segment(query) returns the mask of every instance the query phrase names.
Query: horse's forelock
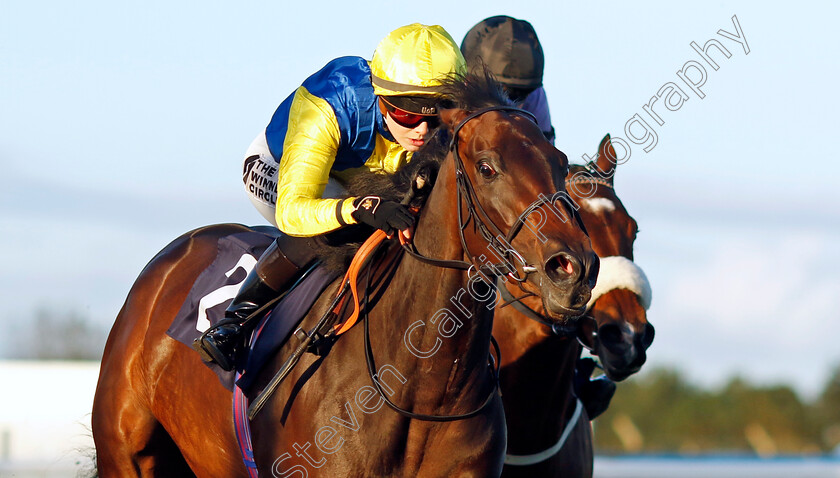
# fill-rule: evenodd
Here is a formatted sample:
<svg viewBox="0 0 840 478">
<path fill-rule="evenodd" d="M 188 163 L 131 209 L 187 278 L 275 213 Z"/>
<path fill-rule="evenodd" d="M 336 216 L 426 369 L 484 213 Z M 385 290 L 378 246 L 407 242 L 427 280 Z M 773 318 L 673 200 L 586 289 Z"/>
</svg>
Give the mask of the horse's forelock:
<svg viewBox="0 0 840 478">
<path fill-rule="evenodd" d="M 457 108 L 469 111 L 473 111 L 483 108 L 501 105 L 514 106 L 512 101 L 508 99 L 500 83 L 496 81 L 490 71 L 485 68 L 479 69 L 462 76 L 450 77 L 444 81 L 442 86 L 444 99 L 443 106 L 447 108 Z"/>
</svg>

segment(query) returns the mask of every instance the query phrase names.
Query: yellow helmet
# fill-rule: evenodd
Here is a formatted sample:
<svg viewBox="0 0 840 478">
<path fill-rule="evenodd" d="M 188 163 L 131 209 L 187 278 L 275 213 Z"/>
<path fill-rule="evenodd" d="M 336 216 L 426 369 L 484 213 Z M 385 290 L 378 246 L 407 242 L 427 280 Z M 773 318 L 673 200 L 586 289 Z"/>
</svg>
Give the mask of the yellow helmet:
<svg viewBox="0 0 840 478">
<path fill-rule="evenodd" d="M 397 29 L 388 34 L 378 45 L 370 63 L 374 93 L 381 96 L 426 96 L 435 95 L 442 80 L 451 75 L 465 73 L 466 63 L 458 46 L 447 32 L 439 25 L 430 26 L 415 23 Z"/>
</svg>

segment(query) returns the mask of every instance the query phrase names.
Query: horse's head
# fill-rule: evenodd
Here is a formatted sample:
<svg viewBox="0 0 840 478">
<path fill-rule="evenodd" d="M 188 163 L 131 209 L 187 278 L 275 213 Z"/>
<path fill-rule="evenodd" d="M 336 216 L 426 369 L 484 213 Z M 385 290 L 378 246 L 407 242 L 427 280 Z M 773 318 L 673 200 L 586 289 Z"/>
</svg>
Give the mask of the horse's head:
<svg viewBox="0 0 840 478">
<path fill-rule="evenodd" d="M 455 107 L 443 110 L 440 115 L 452 138 L 449 161 L 443 163 L 440 178 L 451 177 L 456 179 L 459 221 L 462 229 L 464 246 L 474 264 L 503 263 L 509 267 L 502 270 L 509 281 L 516 281 L 528 293 L 540 296 L 548 316 L 556 320 L 565 320 L 583 314 L 598 273 L 598 262 L 578 216 L 568 201 L 564 181 L 568 168 L 567 157 L 548 142 L 528 114 L 509 105 L 498 86 L 487 76 L 471 75 L 452 88 Z"/>
<path fill-rule="evenodd" d="M 597 332 L 591 331 L 593 352 L 599 356 L 606 373 L 612 380 L 622 380 L 639 370 L 646 360 L 646 350 L 652 343 L 654 336 L 654 327 L 647 322 L 646 310 L 650 302 L 650 287 L 643 272 L 633 261 L 633 246 L 638 230 L 637 223 L 629 214 L 613 189 L 616 155 L 608 134 L 601 143 L 597 160 L 586 167 L 574 166 L 566 184 L 573 199 L 580 207 L 579 212 L 592 239 L 592 247 L 601 259 L 601 266 L 597 285 L 593 292 L 590 314 L 597 324 Z"/>
</svg>

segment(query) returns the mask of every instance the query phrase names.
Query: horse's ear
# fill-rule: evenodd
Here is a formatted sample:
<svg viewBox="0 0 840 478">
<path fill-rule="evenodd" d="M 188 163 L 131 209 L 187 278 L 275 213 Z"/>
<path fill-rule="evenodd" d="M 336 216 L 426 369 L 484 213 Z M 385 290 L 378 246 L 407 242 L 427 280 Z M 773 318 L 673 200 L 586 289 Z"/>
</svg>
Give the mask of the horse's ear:
<svg viewBox="0 0 840 478">
<path fill-rule="evenodd" d="M 442 109 L 439 114 L 440 119 L 443 124 L 447 125 L 448 129 L 451 131 L 467 116 L 467 112 L 464 110 L 456 108 L 449 109 Z"/>
<path fill-rule="evenodd" d="M 598 168 L 598 175 L 612 183 L 616 167 L 616 153 L 612 145 L 610 134 L 607 134 L 602 140 L 599 146 L 598 155 L 594 165 Z"/>
</svg>

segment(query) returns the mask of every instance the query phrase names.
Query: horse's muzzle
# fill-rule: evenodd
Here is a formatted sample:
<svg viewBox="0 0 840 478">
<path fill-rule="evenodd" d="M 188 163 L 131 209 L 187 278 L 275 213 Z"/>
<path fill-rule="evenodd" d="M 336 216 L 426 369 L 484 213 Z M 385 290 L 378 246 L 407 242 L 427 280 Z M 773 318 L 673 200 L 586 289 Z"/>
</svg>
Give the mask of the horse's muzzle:
<svg viewBox="0 0 840 478">
<path fill-rule="evenodd" d="M 652 344 L 655 333 L 654 327 L 648 323 L 642 324 L 640 328 L 634 328 L 625 323 L 608 323 L 599 327 L 595 346 L 595 352 L 600 358 L 607 376 L 614 381 L 620 381 L 637 372 L 646 361 L 646 350 Z"/>
<path fill-rule="evenodd" d="M 597 255 L 590 251 L 583 254 L 576 254 L 569 251 L 561 251 L 553 254 L 543 263 L 543 270 L 548 280 L 541 283 L 543 302 L 550 315 L 559 316 L 582 315 L 591 296 L 592 289 L 595 285 L 598 276 L 599 262 Z"/>
</svg>

